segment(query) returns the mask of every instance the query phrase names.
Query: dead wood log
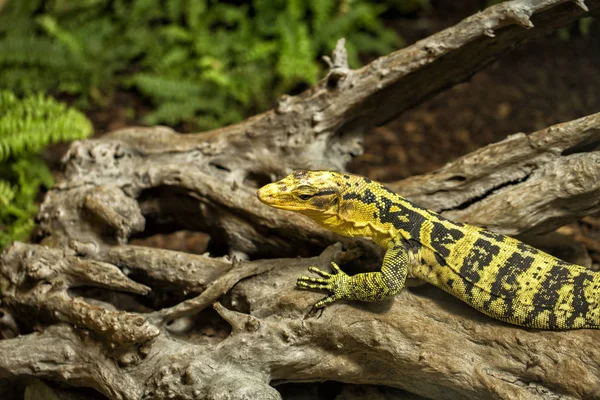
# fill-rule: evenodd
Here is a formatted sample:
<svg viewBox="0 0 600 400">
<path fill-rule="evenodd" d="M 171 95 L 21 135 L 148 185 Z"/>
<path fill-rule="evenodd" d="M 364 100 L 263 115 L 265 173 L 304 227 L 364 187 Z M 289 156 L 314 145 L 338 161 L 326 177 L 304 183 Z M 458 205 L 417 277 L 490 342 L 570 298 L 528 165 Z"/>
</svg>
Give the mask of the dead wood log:
<svg viewBox="0 0 600 400">
<path fill-rule="evenodd" d="M 142 348 L 114 348 L 101 331 L 89 331 L 84 324 L 78 329 L 66 324 L 52 324 L 43 331 L 0 342 L 0 378 L 23 374 L 55 379 L 72 384 L 93 387 L 111 398 L 196 398 L 219 399 L 227 395 L 237 398 L 279 398 L 270 386 L 291 381 L 319 381 L 333 378 L 345 382 L 376 384 L 403 388 L 426 397 L 440 399 L 475 398 L 579 399 L 600 397 L 600 351 L 596 345 L 600 332 L 592 330 L 557 332 L 521 329 L 488 318 L 435 288 L 407 289 L 391 301 L 373 304 L 335 304 L 318 316 L 306 316 L 311 305 L 324 294 L 294 289 L 295 276 L 309 265 L 327 266 L 332 259 L 341 263 L 340 245 L 329 248 L 318 258 L 262 261 L 243 263 L 238 267 L 256 278 L 240 282 L 222 301 L 227 307 L 217 303 L 215 309 L 232 326 L 232 332 L 224 338 L 213 337 L 195 341 L 190 330 L 167 333 L 168 327 L 157 321 L 165 330 L 160 336 L 145 343 Z M 39 256 L 50 258 L 55 255 L 51 249 L 38 247 Z M 235 269 L 230 269 L 219 281 L 234 281 Z M 208 307 L 222 293 L 214 293 L 201 307 Z M 163 311 L 143 316 L 149 319 L 168 314 Z M 5 263 L 17 269 L 19 257 L 12 257 L 16 264 Z M 19 252 L 19 245 L 9 249 L 8 254 Z M 27 266 L 35 266 L 35 259 L 28 258 Z M 216 284 L 225 291 L 231 285 Z M 52 303 L 52 294 L 46 297 Z"/>
<path fill-rule="evenodd" d="M 429 398 L 600 398 L 600 355 L 595 349 L 599 331 L 551 332 L 520 329 L 488 318 L 434 288 L 408 289 L 391 301 L 378 304 L 336 304 L 317 317 L 306 313 L 321 294 L 294 289 L 296 275 L 310 265 L 322 266 L 355 258 L 357 252 L 342 252 L 339 244 L 312 258 L 236 261 L 126 245 L 130 236 L 162 229 L 163 224 L 205 231 L 240 258 L 280 255 L 312 255 L 341 238 L 297 216 L 264 207 L 255 198 L 255 188 L 296 168 L 343 169 L 350 157 L 361 153 L 364 132 L 475 72 L 521 41 L 544 34 L 583 15 L 583 2 L 514 0 L 487 9 L 439 33 L 354 71 L 347 67 L 342 41 L 335 50 L 328 77 L 303 95 L 282 98 L 276 109 L 230 127 L 197 135 L 180 135 L 167 128 L 133 128 L 73 145 L 65 158 L 66 178 L 46 196 L 40 214 L 41 245 L 15 243 L 0 257 L 0 287 L 2 294 L 0 333 L 13 339 L 0 340 L 0 379 L 22 376 L 35 376 L 92 388 L 113 399 L 163 398 L 250 399 L 280 398 L 273 386 L 284 382 L 332 380 L 399 387 Z M 511 233 L 542 232 L 599 209 L 599 116 L 593 115 L 526 136 L 518 135 L 467 156 L 433 174 L 392 184 L 395 189 L 420 203 L 458 218 Z M 215 310 L 232 328 L 228 335 L 199 335 L 197 331 L 216 301 Z M 600 7 L 600 0 L 588 0 L 589 9 Z M 543 183 L 561 173 L 570 178 Z M 362 243 L 343 239 L 347 247 Z"/>
</svg>

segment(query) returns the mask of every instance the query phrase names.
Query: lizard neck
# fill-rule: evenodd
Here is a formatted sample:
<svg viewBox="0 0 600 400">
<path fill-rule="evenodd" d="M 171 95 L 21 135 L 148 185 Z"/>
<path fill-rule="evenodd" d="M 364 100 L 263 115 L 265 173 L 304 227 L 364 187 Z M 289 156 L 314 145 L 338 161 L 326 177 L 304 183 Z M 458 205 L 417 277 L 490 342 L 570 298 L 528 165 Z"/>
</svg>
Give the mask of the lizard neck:
<svg viewBox="0 0 600 400">
<path fill-rule="evenodd" d="M 420 207 L 391 191 L 380 184 L 360 176 L 345 175 L 338 186 L 340 190 L 337 209 L 327 213 L 303 212 L 324 227 L 345 236 L 358 237 L 369 237 L 382 247 L 387 247 L 391 239 L 400 237 L 404 240 L 416 242 L 439 253 L 438 248 L 444 253 L 444 245 L 450 245 L 455 235 L 460 233 L 462 224 L 450 221 L 433 212 Z"/>
<path fill-rule="evenodd" d="M 464 224 L 448 220 L 436 213 L 420 207 L 386 188 L 382 185 L 366 178 L 356 176 L 342 194 L 338 212 L 338 228 L 328 227 L 348 236 L 369 236 L 378 244 L 383 247 L 387 247 L 391 239 L 400 237 L 406 241 L 418 243 L 442 256 L 447 255 L 450 247 L 462 237 Z"/>
</svg>

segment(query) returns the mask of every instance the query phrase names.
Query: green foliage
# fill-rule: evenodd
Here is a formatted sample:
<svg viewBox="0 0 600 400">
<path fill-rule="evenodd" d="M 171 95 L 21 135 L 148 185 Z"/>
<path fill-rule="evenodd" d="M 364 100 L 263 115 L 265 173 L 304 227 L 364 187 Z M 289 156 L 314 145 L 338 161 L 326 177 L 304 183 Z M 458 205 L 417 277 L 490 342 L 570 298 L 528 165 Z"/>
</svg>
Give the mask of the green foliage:
<svg viewBox="0 0 600 400">
<path fill-rule="evenodd" d="M 92 131 L 91 123 L 80 113 L 50 98 L 39 95 L 32 95 L 20 100 L 12 92 L 0 91 L 0 249 L 15 240 L 26 240 L 34 224 L 33 218 L 37 212 L 36 199 L 40 190 L 50 188 L 53 184 L 52 174 L 46 165 L 36 154 L 49 144 L 88 137 Z"/>
<path fill-rule="evenodd" d="M 32 95 L 19 101 L 13 93 L 6 91 L 0 91 L 0 162 L 7 160 L 10 156 L 14 158 L 33 153 L 37 153 L 51 143 L 64 142 L 86 137 L 92 132 L 92 125 L 83 114 L 60 103 L 51 98 L 40 95 Z"/>
<path fill-rule="evenodd" d="M 250 0 L 234 2 L 221 2 L 214 0 L 9 0 L 0 18 L 0 88 L 8 88 L 20 94 L 36 91 L 73 94 L 81 106 L 108 100 L 115 89 L 134 89 L 150 99 L 155 108 L 145 117 L 148 124 L 190 122 L 203 130 L 238 121 L 248 114 L 266 109 L 279 94 L 296 90 L 316 82 L 322 74 L 319 56 L 331 52 L 338 38 L 346 36 L 351 65 L 358 66 L 358 54 L 379 54 L 388 52 L 401 45 L 401 41 L 392 31 L 385 29 L 377 17 L 385 8 L 366 0 Z M 415 3 L 426 3 L 426 0 L 410 0 Z"/>
<path fill-rule="evenodd" d="M 43 161 L 36 157 L 30 156 L 18 160 L 13 163 L 7 163 L 0 165 L 0 176 L 7 179 L 0 179 L 0 215 L 0 250 L 16 240 L 27 240 L 34 225 L 34 218 L 37 212 L 37 207 L 35 202 L 37 193 L 43 188 L 48 189 L 53 185 L 52 175 Z M 3 190 L 8 189 L 8 193 Z M 12 180 L 15 184 L 11 185 Z"/>
</svg>

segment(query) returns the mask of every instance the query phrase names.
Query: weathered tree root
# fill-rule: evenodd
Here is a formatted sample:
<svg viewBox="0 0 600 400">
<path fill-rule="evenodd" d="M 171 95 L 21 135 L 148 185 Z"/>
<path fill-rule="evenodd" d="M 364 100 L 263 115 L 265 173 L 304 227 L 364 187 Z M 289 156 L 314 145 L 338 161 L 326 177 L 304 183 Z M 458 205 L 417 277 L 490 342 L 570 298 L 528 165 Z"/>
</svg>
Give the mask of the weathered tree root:
<svg viewBox="0 0 600 400">
<path fill-rule="evenodd" d="M 432 173 L 411 178 L 387 185 L 392 189 L 410 198 L 418 204 L 442 212 L 451 219 L 460 220 L 508 234 L 538 233 L 551 231 L 564 224 L 587 215 L 600 211 L 600 113 L 552 126 L 529 135 L 521 133 L 515 134 L 500 142 L 486 146 L 451 163 Z"/>
<path fill-rule="evenodd" d="M 255 199 L 255 188 L 296 168 L 343 169 L 349 158 L 362 152 L 362 133 L 479 70 L 519 42 L 548 32 L 583 15 L 583 3 L 560 0 L 514 1 L 494 6 L 412 46 L 379 59 L 357 71 L 348 68 L 342 41 L 336 48 L 327 78 L 300 96 L 282 98 L 276 109 L 230 127 L 197 135 L 180 135 L 167 128 L 132 128 L 73 145 L 65 158 L 66 178 L 46 196 L 40 214 L 41 244 L 14 243 L 0 257 L 0 287 L 2 294 L 0 333 L 12 339 L 0 340 L 0 378 L 35 376 L 92 388 L 113 399 L 166 398 L 189 399 L 279 399 L 273 385 L 285 382 L 333 380 L 398 387 L 435 399 L 480 398 L 600 398 L 600 356 L 596 346 L 600 333 L 593 330 L 551 332 L 521 329 L 491 319 L 432 287 L 405 290 L 392 301 L 376 304 L 334 304 L 319 315 L 310 312 L 312 304 L 325 295 L 295 289 L 295 278 L 311 264 L 325 268 L 334 260 L 341 263 L 374 248 L 368 242 L 341 238 L 296 215 L 265 207 Z M 460 219 L 512 234 L 546 231 L 600 209 L 600 116 L 596 114 L 527 135 L 518 134 L 466 156 L 432 174 L 394 183 L 390 186 L 419 203 Z M 213 240 L 227 248 L 236 261 L 126 245 L 130 237 L 162 230 L 165 225 L 209 232 Z M 215 311 L 232 327 L 229 335 L 199 335 L 196 328 Z M 266 255 L 310 256 L 340 239 L 350 252 L 342 252 L 340 244 L 329 248 L 318 257 L 246 261 Z M 586 7 L 599 9 L 600 0 L 589 0 Z"/>
<path fill-rule="evenodd" d="M 30 374 L 93 387 L 112 398 L 200 398 L 217 399 L 226 394 L 239 398 L 279 398 L 267 383 L 336 379 L 345 382 L 379 384 L 404 388 L 421 395 L 433 398 L 549 398 L 597 398 L 600 394 L 600 351 L 596 345 L 600 332 L 592 330 L 556 332 L 520 329 L 488 318 L 435 288 L 407 289 L 391 301 L 375 304 L 335 304 L 319 315 L 307 314 L 311 305 L 324 294 L 294 289 L 295 277 L 310 265 L 327 266 L 331 260 L 339 261 L 340 247 L 335 245 L 318 258 L 306 259 L 272 260 L 273 265 L 255 278 L 240 282 L 224 300 L 232 309 L 216 304 L 215 309 L 232 327 L 232 333 L 220 341 L 193 342 L 180 333 L 174 336 L 163 333 L 145 350 L 132 350 L 117 366 L 112 362 L 113 352 L 95 335 L 61 324 L 46 327 L 43 331 L 0 342 L 0 377 Z M 39 252 L 52 252 L 41 247 Z"/>
</svg>

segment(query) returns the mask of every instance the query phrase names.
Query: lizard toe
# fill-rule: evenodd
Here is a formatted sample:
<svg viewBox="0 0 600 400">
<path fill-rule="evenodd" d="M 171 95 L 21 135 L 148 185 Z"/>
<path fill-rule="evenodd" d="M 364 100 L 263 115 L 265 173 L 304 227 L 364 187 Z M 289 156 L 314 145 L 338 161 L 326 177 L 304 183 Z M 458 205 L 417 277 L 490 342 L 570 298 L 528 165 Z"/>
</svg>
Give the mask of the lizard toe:
<svg viewBox="0 0 600 400">
<path fill-rule="evenodd" d="M 315 303 L 314 308 L 320 309 L 318 308 L 323 308 L 329 304 L 330 304 L 336 301 L 337 299 L 335 296 L 331 295 Z"/>
<path fill-rule="evenodd" d="M 333 275 L 328 272 L 324 271 L 314 266 L 312 266 L 308 268 L 309 271 L 319 275 L 325 278 L 328 278 L 332 276 Z"/>
<path fill-rule="evenodd" d="M 297 281 L 297 286 L 301 287 L 306 288 L 321 290 L 330 290 L 332 284 L 328 280 L 321 278 L 316 278 L 304 276 L 300 276 Z"/>
</svg>

